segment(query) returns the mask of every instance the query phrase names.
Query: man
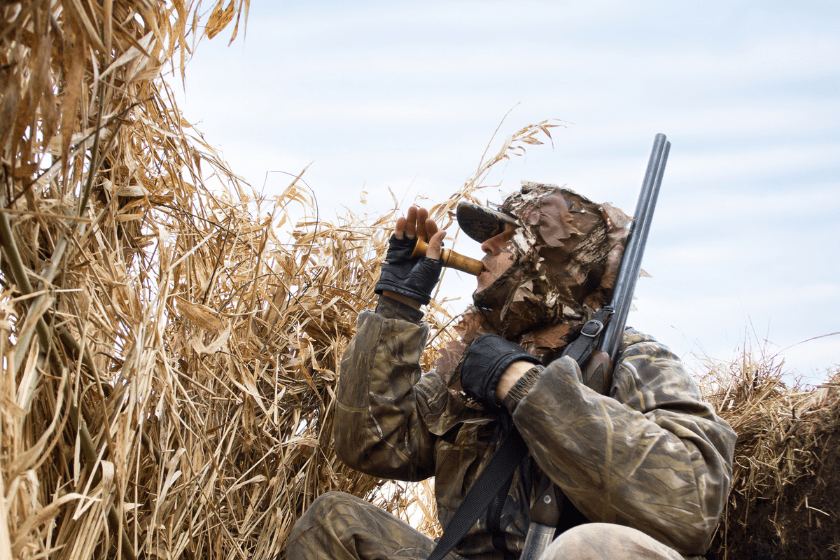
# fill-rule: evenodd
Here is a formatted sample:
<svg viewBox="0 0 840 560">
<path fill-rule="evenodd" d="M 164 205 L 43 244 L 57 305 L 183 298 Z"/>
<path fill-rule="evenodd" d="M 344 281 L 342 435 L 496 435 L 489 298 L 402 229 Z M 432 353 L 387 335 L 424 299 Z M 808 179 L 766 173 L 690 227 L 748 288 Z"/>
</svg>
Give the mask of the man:
<svg viewBox="0 0 840 560">
<path fill-rule="evenodd" d="M 437 370 L 423 375 L 419 365 L 428 331 L 419 308 L 428 302 L 440 272 L 439 252 L 443 234 L 423 209 L 413 208 L 397 222 L 376 290 L 380 295 L 376 310 L 360 314 L 356 335 L 342 358 L 335 425 L 337 455 L 350 466 L 377 477 L 413 481 L 434 477 L 439 520 L 444 528 L 513 425 L 519 430 L 529 450 L 511 479 L 448 558 L 518 558 L 528 529 L 528 512 L 546 478 L 563 491 L 563 508 L 555 539 L 541 558 L 678 558 L 706 552 L 729 491 L 735 434 L 702 398 L 681 362 L 663 344 L 628 328 L 608 395 L 602 395 L 583 384 L 581 370 L 571 358 L 557 356 L 609 297 L 626 235 L 626 216 L 607 205 L 598 205 L 575 193 L 549 185 L 527 183 L 497 210 L 471 205 L 459 205 L 458 220 L 465 233 L 482 243 L 485 271 L 479 276 L 473 309 L 463 321 L 461 346 L 453 345 L 458 364 L 442 359 Z M 379 509 L 347 494 L 331 493 L 318 498 L 291 530 L 288 558 L 426 558 L 436 543 Z M 429 241 L 426 258 L 409 258 L 417 236 Z"/>
</svg>

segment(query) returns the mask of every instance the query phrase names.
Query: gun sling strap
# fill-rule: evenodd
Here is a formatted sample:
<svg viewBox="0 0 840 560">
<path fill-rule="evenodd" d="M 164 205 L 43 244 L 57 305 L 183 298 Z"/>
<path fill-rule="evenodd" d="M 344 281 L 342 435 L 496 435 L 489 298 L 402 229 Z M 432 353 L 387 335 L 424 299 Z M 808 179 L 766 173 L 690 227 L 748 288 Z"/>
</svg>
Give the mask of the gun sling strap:
<svg viewBox="0 0 840 560">
<path fill-rule="evenodd" d="M 517 429 L 512 423 L 509 433 L 496 452 L 487 466 L 470 489 L 457 509 L 427 560 L 442 560 L 463 538 L 502 490 L 510 485 L 514 471 L 528 452 L 528 447 Z M 607 322 L 613 311 L 612 307 L 606 306 L 597 311 L 596 315 L 584 325 L 578 337 L 564 348 L 562 356 L 571 356 L 582 367 L 590 357 Z M 563 493 L 557 488 L 558 498 Z"/>
</svg>

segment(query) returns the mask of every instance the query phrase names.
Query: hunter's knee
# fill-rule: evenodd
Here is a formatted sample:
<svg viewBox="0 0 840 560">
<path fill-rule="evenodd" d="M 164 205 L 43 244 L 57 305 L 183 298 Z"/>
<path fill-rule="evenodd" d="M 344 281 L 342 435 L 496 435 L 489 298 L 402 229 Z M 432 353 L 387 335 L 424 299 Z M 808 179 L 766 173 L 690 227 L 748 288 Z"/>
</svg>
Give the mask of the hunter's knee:
<svg viewBox="0 0 840 560">
<path fill-rule="evenodd" d="M 552 542 L 542 555 L 542 560 L 564 560 L 569 559 L 584 560 L 604 558 L 599 551 L 601 542 L 605 536 L 604 531 L 599 529 L 602 524 L 585 524 L 570 529 L 562 534 Z"/>
<path fill-rule="evenodd" d="M 286 552 L 286 558 L 290 560 L 299 560 L 323 557 L 325 543 L 330 543 L 330 527 L 335 510 L 340 504 L 344 502 L 347 495 L 339 492 L 332 492 L 321 495 L 310 505 L 296 521 L 288 537 Z"/>
<path fill-rule="evenodd" d="M 301 528 L 313 525 L 312 521 L 321 522 L 341 507 L 354 499 L 351 495 L 340 492 L 328 492 L 318 497 L 297 520 L 292 531 L 293 533 Z"/>
<path fill-rule="evenodd" d="M 599 560 L 604 558 L 617 559 L 633 559 L 640 558 L 665 560 L 669 559 L 682 560 L 682 556 L 672 549 L 640 531 L 628 527 L 605 523 L 590 523 L 575 527 L 565 532 L 552 542 L 542 556 L 540 560 Z"/>
</svg>

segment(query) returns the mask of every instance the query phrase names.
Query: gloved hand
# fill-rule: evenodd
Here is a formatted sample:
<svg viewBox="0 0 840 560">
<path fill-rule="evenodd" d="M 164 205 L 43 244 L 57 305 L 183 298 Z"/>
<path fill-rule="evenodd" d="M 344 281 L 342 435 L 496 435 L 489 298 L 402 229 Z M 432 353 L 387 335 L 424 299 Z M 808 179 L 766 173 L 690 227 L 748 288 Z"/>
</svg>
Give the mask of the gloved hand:
<svg viewBox="0 0 840 560">
<path fill-rule="evenodd" d="M 440 277 L 442 266 L 442 260 L 424 257 L 412 258 L 411 255 L 418 239 L 405 236 L 400 240 L 396 235 L 392 235 L 389 241 L 389 247 L 380 273 L 380 277 L 375 287 L 375 293 L 381 295 L 384 290 L 390 291 L 408 297 L 425 305 L 431 301 L 431 294 Z"/>
<path fill-rule="evenodd" d="M 446 232 L 439 230 L 436 223 L 428 217 L 428 210 L 411 206 L 404 217 L 397 220 L 394 232 L 390 239 L 385 261 L 380 274 L 380 278 L 375 287 L 375 293 L 380 295 L 386 290 L 409 298 L 424 305 L 430 302 L 432 292 L 440 277 L 442 263 L 439 258 L 441 244 Z M 412 258 L 411 256 L 418 238 L 428 240 L 427 257 Z"/>
<path fill-rule="evenodd" d="M 500 412 L 503 408 L 496 402 L 495 391 L 503 372 L 515 361 L 522 360 L 537 364 L 542 363 L 538 358 L 529 354 L 520 346 L 497 335 L 491 334 L 485 334 L 478 337 L 468 348 L 461 366 L 461 385 L 467 395 L 481 403 L 492 412 Z"/>
</svg>

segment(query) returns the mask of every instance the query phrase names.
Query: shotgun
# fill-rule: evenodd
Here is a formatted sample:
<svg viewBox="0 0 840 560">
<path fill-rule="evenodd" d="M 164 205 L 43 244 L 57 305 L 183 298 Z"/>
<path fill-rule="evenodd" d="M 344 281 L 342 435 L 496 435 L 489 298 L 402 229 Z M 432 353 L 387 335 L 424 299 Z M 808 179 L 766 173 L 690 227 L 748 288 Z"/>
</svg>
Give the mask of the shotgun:
<svg viewBox="0 0 840 560">
<path fill-rule="evenodd" d="M 606 321 L 591 321 L 584 326 L 582 335 L 593 340 L 600 339 L 591 355 L 582 357 L 583 380 L 586 385 L 602 394 L 608 394 L 612 383 L 612 365 L 616 362 L 637 279 L 640 272 L 642 259 L 670 148 L 670 143 L 664 134 L 657 134 L 654 143 L 634 215 L 631 232 L 624 251 L 620 268 L 610 303 L 605 309 Z M 520 560 L 537 560 L 553 539 L 560 514 L 560 500 L 559 489 L 553 484 L 546 484 L 530 511 L 530 523 Z"/>
</svg>

